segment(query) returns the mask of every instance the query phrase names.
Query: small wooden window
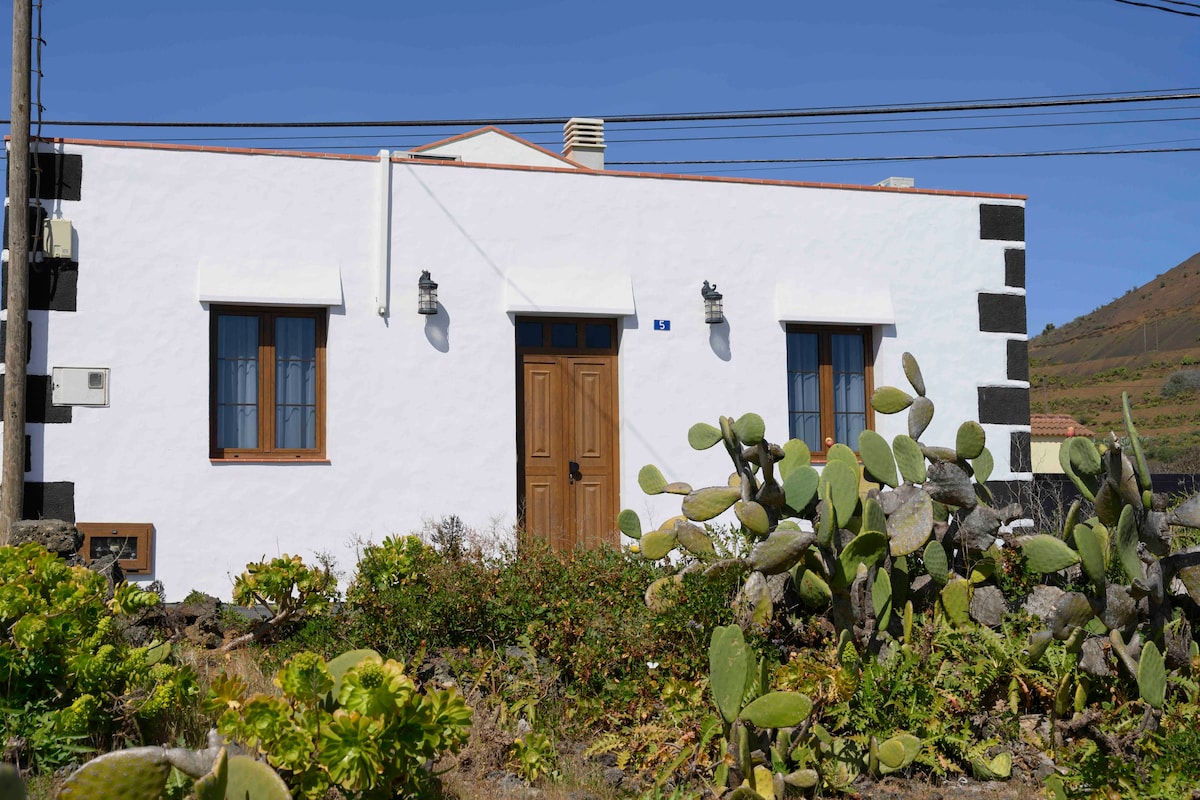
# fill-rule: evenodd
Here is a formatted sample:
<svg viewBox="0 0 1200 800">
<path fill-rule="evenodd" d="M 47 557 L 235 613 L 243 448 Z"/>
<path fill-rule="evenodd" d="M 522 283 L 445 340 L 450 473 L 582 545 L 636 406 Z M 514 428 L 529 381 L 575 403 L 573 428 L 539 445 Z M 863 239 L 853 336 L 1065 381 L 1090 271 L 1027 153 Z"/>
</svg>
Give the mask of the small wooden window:
<svg viewBox="0 0 1200 800">
<path fill-rule="evenodd" d="M 118 556 L 118 564 L 126 574 L 147 574 L 151 572 L 153 561 L 153 525 L 148 523 L 77 523 L 76 527 L 85 538 L 79 554 L 89 563 L 114 554 Z"/>
<path fill-rule="evenodd" d="M 787 329 L 787 363 L 790 437 L 805 441 L 815 458 L 823 458 L 832 443 L 842 443 L 856 449 L 859 435 L 864 429 L 873 429 L 873 411 L 869 402 L 873 389 L 873 334 L 870 327 L 853 328 L 789 325 Z"/>
<path fill-rule="evenodd" d="M 216 460 L 322 460 L 325 456 L 325 358 L 327 309 L 215 306 L 211 310 L 210 355 L 210 456 Z"/>
</svg>

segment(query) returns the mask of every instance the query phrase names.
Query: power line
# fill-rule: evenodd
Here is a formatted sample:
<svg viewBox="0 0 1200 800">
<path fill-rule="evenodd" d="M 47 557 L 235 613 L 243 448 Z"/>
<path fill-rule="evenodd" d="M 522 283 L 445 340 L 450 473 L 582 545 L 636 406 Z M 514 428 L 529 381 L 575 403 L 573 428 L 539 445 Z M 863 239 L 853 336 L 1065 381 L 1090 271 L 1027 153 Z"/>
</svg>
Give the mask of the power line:
<svg viewBox="0 0 1200 800">
<path fill-rule="evenodd" d="M 1200 147 L 1183 148 L 1152 148 L 1130 149 L 1036 151 L 1010 153 L 960 154 L 946 154 L 913 156 L 798 158 L 792 159 L 728 159 L 649 161 L 617 161 L 607 162 L 612 166 L 630 166 L 653 165 L 657 166 L 727 164 L 763 164 L 876 163 L 979 159 L 1021 158 L 1096 155 L 1117 155 L 1163 153 L 1200 152 Z"/>
<path fill-rule="evenodd" d="M 1200 99 L 1200 92 L 1190 89 L 1154 91 L 1164 93 L 1136 94 L 1124 92 L 1101 95 L 1070 95 L 1044 96 L 1049 99 L 1017 98 L 1006 100 L 894 105 L 839 106 L 815 108 L 661 114 L 601 115 L 607 123 L 666 122 L 768 119 L 941 113 L 955 111 L 998 110 L 1159 102 Z M 525 118 L 439 120 L 380 120 L 293 122 L 195 122 L 109 121 L 45 121 L 47 125 L 85 127 L 182 128 L 320 128 L 381 127 L 467 127 L 565 124 L 567 117 L 531 117 Z"/>
<path fill-rule="evenodd" d="M 1200 13 L 1185 11 L 1132 0 L 1114 0 L 1116 2 L 1134 6 L 1142 7 L 1170 13 L 1192 17 L 1200 17 Z M 1181 5 L 1195 5 L 1190 3 L 1178 3 Z M 1164 0 L 1164 2 L 1170 2 L 1173 0 Z"/>
</svg>

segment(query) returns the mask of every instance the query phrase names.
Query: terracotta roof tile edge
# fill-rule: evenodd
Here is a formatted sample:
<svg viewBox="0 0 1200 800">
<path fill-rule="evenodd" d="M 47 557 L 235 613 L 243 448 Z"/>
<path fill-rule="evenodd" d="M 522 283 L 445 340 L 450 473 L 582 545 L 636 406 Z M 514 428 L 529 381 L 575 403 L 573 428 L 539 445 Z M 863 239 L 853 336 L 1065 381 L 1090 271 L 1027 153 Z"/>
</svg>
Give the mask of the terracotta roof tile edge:
<svg viewBox="0 0 1200 800">
<path fill-rule="evenodd" d="M 393 161 L 428 166 L 473 168 L 595 176 L 673 180 L 786 187 L 832 189 L 840 190 L 1027 201 L 1028 195 L 919 188 L 915 187 L 885 187 L 870 185 L 795 181 L 727 176 L 691 175 L 611 170 L 593 170 L 581 167 L 549 167 L 473 162 L 409 159 L 394 157 Z M 350 154 L 339 154 L 273 149 L 222 147 L 161 143 L 65 138 L 42 138 L 43 142 L 55 144 L 187 152 L 219 153 L 241 155 L 262 155 L 367 162 L 378 161 L 378 155 Z"/>
</svg>

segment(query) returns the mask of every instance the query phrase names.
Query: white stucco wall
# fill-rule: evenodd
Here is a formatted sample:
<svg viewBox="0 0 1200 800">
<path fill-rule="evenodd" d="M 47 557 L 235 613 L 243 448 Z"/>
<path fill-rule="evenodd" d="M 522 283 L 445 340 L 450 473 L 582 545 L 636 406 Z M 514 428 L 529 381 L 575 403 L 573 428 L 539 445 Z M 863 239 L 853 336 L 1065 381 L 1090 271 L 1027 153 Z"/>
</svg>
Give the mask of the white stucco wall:
<svg viewBox="0 0 1200 800">
<path fill-rule="evenodd" d="M 905 349 L 918 357 L 938 412 L 925 441 L 952 444 L 958 422 L 978 415 L 977 386 L 1006 384 L 1006 334 L 979 334 L 977 293 L 1004 290 L 1004 242 L 979 240 L 979 204 L 1017 201 L 926 194 L 497 169 L 396 162 L 392 174 L 390 316 L 375 312 L 378 165 L 371 161 L 66 145 L 83 157 L 82 200 L 56 202 L 54 212 L 75 222 L 79 243 L 78 311 L 33 313 L 35 337 L 30 373 L 47 374 L 55 364 L 111 367 L 110 408 L 75 408 L 71 424 L 33 426 L 33 481 L 74 481 L 77 520 L 151 522 L 156 526 L 155 572 L 175 600 L 194 588 L 229 597 L 231 579 L 248 561 L 281 553 L 331 552 L 348 574 L 355 563 L 354 539 L 415 531 L 426 520 L 457 513 L 471 528 L 511 530 L 517 492 L 513 321 L 505 307 L 509 272 L 563 281 L 563 296 L 580 270 L 626 276 L 636 311 L 623 318 L 619 360 L 622 504 L 655 523 L 677 512 L 678 498 L 644 498 L 635 475 L 645 462 L 694 485 L 723 482 L 730 469 L 722 453 L 691 451 L 684 436 L 691 423 L 752 410 L 764 415 L 772 440 L 787 438 L 785 339 L 775 300 L 780 282 L 813 294 L 816 307 L 848 294 L 890 295 L 896 323 L 877 327 L 875 383 L 906 386 L 899 359 Z M 214 464 L 208 458 L 209 313 L 196 296 L 199 264 L 236 257 L 279 264 L 335 264 L 340 271 L 343 305 L 332 309 L 328 326 L 327 464 Z M 720 286 L 729 327 L 705 325 L 699 287 L 705 279 Z M 416 281 L 425 268 L 439 284 L 440 314 L 425 318 L 416 314 Z M 1009 426 L 987 425 L 997 480 L 1009 479 Z M 876 429 L 889 438 L 906 430 L 905 416 L 876 416 Z M 654 319 L 671 320 L 670 332 L 653 330 Z"/>
</svg>

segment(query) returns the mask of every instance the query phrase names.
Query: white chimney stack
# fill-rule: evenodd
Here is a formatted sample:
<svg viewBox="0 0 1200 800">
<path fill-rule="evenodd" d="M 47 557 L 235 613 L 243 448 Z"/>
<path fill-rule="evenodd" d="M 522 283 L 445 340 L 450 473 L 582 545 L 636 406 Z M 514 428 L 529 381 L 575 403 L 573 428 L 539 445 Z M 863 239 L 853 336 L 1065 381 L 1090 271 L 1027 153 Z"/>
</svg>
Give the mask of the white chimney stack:
<svg viewBox="0 0 1200 800">
<path fill-rule="evenodd" d="M 564 127 L 564 143 L 563 156 L 589 169 L 604 170 L 604 123 L 603 119 L 587 118 L 571 118 Z"/>
</svg>

